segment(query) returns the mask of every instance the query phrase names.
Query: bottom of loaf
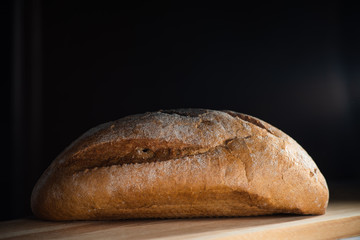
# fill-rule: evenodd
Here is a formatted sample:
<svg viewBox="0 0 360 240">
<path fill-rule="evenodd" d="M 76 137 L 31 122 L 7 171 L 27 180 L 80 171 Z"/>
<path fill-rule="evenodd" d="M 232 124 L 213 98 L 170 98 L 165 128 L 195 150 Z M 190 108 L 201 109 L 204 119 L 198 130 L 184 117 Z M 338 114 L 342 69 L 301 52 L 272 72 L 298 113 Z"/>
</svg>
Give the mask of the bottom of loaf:
<svg viewBox="0 0 360 240">
<path fill-rule="evenodd" d="M 151 219 L 188 218 L 218 217 L 233 217 L 250 216 L 269 215 L 281 213 L 295 213 L 298 211 L 291 210 L 291 211 L 282 209 L 270 210 L 254 208 L 249 208 L 249 206 L 236 206 L 229 207 L 211 206 L 186 206 L 182 205 L 178 206 L 170 206 L 153 206 L 149 208 L 127 209 L 120 209 L 116 212 L 108 212 L 97 209 L 93 209 L 89 215 L 90 216 L 84 216 L 84 219 L 78 219 L 81 220 L 109 220 L 132 219 Z"/>
<path fill-rule="evenodd" d="M 275 206 L 267 199 L 261 198 L 255 195 L 249 195 L 248 193 L 238 192 L 216 194 L 209 192 L 203 195 L 203 198 L 191 203 L 186 203 L 185 201 L 169 204 L 165 202 L 165 198 L 162 198 L 164 202 L 142 205 L 141 200 L 132 202 L 133 207 L 122 208 L 121 205 L 117 205 L 115 200 L 106 206 L 95 206 L 91 204 L 81 211 L 76 207 L 73 208 L 69 207 L 67 212 L 58 211 L 49 219 L 66 220 L 112 220 L 129 219 L 184 218 L 213 217 L 230 217 L 249 216 L 268 215 L 280 213 L 309 214 L 296 208 L 284 208 Z M 137 203 L 139 207 L 134 207 Z"/>
</svg>

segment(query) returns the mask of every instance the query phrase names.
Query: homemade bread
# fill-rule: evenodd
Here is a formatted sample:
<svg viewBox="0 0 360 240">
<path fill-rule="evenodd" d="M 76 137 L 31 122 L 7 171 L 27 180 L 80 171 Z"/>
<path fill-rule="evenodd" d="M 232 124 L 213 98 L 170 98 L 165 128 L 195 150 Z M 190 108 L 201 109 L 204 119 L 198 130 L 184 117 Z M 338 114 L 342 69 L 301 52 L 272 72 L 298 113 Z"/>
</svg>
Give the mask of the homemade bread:
<svg viewBox="0 0 360 240">
<path fill-rule="evenodd" d="M 267 123 L 249 115 L 228 111 L 219 111 L 200 109 L 180 109 L 154 112 L 130 116 L 95 127 L 87 132 L 75 141 L 57 157 L 43 174 L 34 188 L 31 201 L 33 213 L 40 218 L 52 220 L 88 220 L 150 218 L 178 218 L 224 216 L 244 216 L 283 213 L 308 214 L 323 214 L 327 206 L 329 195 L 325 179 L 312 159 L 298 143 L 281 131 Z"/>
</svg>

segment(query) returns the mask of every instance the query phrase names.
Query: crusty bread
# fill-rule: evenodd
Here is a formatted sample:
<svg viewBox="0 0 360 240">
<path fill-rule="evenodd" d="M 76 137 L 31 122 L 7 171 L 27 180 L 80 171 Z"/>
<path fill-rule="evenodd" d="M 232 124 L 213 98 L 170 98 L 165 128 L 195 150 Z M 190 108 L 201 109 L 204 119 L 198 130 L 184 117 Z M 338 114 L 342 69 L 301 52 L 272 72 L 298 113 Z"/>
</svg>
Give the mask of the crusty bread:
<svg viewBox="0 0 360 240">
<path fill-rule="evenodd" d="M 201 109 L 180 109 L 129 116 L 116 121 L 103 124 L 88 131 L 73 143 L 58 156 L 40 178 L 33 190 L 31 202 L 33 213 L 40 218 L 52 220 L 89 220 L 112 219 L 206 217 L 215 216 L 243 216 L 282 213 L 311 214 L 323 214 L 327 206 L 329 194 L 326 182 L 315 163 L 302 147 L 280 130 L 254 117 L 230 111 L 217 111 Z"/>
</svg>

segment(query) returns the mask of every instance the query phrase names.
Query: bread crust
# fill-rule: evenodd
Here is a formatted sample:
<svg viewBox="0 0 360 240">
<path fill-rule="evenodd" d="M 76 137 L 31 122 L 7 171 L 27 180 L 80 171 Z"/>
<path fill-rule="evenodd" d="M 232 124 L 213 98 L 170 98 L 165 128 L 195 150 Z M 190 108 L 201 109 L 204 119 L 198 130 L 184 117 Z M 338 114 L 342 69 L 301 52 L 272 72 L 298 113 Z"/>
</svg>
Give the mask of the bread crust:
<svg viewBox="0 0 360 240">
<path fill-rule="evenodd" d="M 43 174 L 35 186 L 32 194 L 31 205 L 34 214 L 40 218 L 52 220 L 91 220 L 114 219 L 203 217 L 218 216 L 244 216 L 280 213 L 313 214 L 324 214 L 328 203 L 329 193 L 325 179 L 312 159 L 301 146 L 283 132 L 267 123 L 249 115 L 228 111 L 218 111 L 202 109 L 178 109 L 129 116 L 115 121 L 103 124 L 88 131 L 75 141 L 58 156 Z"/>
</svg>

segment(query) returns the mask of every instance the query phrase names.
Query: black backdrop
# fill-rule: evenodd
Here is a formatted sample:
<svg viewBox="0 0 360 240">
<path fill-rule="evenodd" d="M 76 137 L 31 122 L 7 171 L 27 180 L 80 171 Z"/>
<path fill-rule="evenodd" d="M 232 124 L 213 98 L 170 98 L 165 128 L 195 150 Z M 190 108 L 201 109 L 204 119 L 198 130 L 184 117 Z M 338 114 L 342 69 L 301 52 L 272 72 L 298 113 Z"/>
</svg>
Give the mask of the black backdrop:
<svg viewBox="0 0 360 240">
<path fill-rule="evenodd" d="M 6 64 L 3 77 L 7 93 L 4 108 L 6 112 L 4 155 L 1 179 L 6 198 L 1 220 L 30 215 L 29 198 L 33 186 L 44 170 L 61 151 L 82 133 L 98 124 L 132 114 L 162 109 L 195 107 L 215 109 L 229 109 L 254 115 L 280 128 L 300 143 L 314 159 L 331 186 L 339 181 L 359 185 L 359 158 L 358 149 L 360 129 L 360 13 L 358 7 L 345 2 L 331 1 L 316 5 L 297 2 L 290 5 L 267 3 L 232 5 L 224 3 L 186 4 L 181 1 L 165 2 L 148 1 L 123 4 L 119 1 L 103 2 L 17 0 L 3 2 L 2 16 L 8 25 L 4 30 L 2 47 Z"/>
</svg>

